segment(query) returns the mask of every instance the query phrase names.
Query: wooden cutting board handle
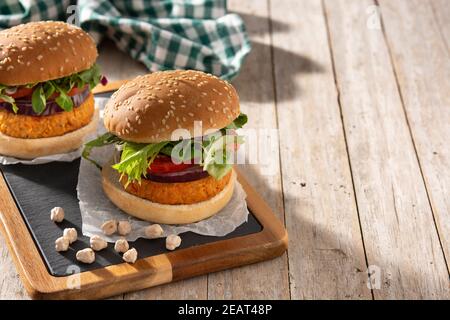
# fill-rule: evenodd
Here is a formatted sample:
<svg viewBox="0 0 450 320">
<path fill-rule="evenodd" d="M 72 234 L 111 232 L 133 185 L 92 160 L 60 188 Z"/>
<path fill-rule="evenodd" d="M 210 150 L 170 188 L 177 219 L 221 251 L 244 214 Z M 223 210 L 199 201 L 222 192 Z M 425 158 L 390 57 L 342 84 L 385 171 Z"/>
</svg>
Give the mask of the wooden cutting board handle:
<svg viewBox="0 0 450 320">
<path fill-rule="evenodd" d="M 130 80 L 117 80 L 115 81 L 111 81 L 109 82 L 105 85 L 99 84 L 92 90 L 93 94 L 103 93 L 106 92 L 115 91 L 119 89 L 120 87 L 121 86 L 129 81 Z"/>
</svg>

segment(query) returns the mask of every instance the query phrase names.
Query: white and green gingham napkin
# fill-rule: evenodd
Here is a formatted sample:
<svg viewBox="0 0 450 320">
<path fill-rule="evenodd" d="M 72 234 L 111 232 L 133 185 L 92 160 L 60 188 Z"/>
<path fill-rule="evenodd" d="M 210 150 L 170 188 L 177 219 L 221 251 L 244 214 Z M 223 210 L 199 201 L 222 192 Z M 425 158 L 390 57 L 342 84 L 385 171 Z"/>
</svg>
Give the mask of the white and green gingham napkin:
<svg viewBox="0 0 450 320">
<path fill-rule="evenodd" d="M 226 0 L 69 0 L 0 0 L 0 29 L 31 21 L 48 20 L 61 20 L 78 24 L 98 41 L 104 36 L 111 38 L 121 50 L 127 52 L 134 58 L 144 63 L 151 71 L 171 69 L 197 69 L 217 75 L 225 79 L 230 79 L 237 75 L 244 58 L 249 52 L 251 48 L 244 24 L 239 15 L 227 13 Z"/>
</svg>

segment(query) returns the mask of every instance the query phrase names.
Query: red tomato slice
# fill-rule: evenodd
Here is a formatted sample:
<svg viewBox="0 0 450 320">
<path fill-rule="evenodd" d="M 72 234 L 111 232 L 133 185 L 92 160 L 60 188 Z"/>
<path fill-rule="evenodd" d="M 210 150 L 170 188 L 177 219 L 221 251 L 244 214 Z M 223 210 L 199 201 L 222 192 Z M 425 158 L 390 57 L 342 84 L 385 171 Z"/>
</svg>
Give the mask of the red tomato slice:
<svg viewBox="0 0 450 320">
<path fill-rule="evenodd" d="M 148 172 L 157 173 L 163 173 L 178 172 L 188 168 L 194 166 L 194 164 L 185 164 L 187 163 L 176 164 L 172 162 L 171 157 L 163 155 L 158 155 L 151 164 L 149 168 L 147 170 Z"/>
<path fill-rule="evenodd" d="M 84 87 L 80 89 L 79 89 L 76 87 L 72 88 L 71 91 L 70 90 L 67 94 L 69 95 L 67 96 L 73 96 L 82 92 L 85 90 L 86 86 Z"/>
<path fill-rule="evenodd" d="M 76 87 L 72 88 L 67 94 L 69 96 L 73 96 L 77 94 L 82 92 L 86 87 L 86 86 L 81 89 L 79 89 Z M 54 99 L 59 96 L 59 93 L 55 92 L 57 93 L 52 94 L 49 99 L 49 100 Z"/>
</svg>

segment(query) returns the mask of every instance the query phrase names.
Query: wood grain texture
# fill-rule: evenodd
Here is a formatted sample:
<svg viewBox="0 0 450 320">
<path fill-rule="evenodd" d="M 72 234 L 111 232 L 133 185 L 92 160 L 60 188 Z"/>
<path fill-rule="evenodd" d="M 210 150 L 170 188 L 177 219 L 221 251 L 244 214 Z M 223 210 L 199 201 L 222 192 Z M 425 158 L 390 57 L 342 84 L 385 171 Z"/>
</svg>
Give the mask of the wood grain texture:
<svg viewBox="0 0 450 320">
<path fill-rule="evenodd" d="M 0 299 L 15 300 L 29 299 L 29 297 L 20 279 L 8 250 L 4 237 L 0 233 Z"/>
<path fill-rule="evenodd" d="M 449 292 L 447 271 L 424 184 L 404 113 L 383 32 L 368 20 L 374 18 L 370 9 L 375 4 L 370 0 L 326 0 L 325 4 L 329 25 L 331 45 L 333 54 L 345 130 L 365 245 L 369 264 L 379 267 L 381 274 L 375 274 L 373 278 L 381 276 L 374 290 L 375 299 L 412 299 L 448 297 Z"/>
<path fill-rule="evenodd" d="M 386 38 L 390 48 L 398 83 L 416 150 L 421 167 L 434 217 L 446 258 L 447 266 L 450 259 L 450 149 L 448 143 L 450 135 L 450 55 L 439 32 L 431 6 L 425 1 L 408 1 L 400 0 L 395 2 L 385 1 L 380 1 L 380 7 L 385 29 Z"/>
<path fill-rule="evenodd" d="M 428 0 L 432 8 L 434 16 L 436 20 L 437 26 L 437 31 L 441 36 L 449 54 L 450 54 L 450 1 L 446 0 Z"/>
<path fill-rule="evenodd" d="M 271 1 L 271 18 L 288 24 L 288 31 L 273 34 L 275 77 L 280 134 L 282 174 L 285 200 L 286 223 L 290 238 L 289 261 L 292 298 L 321 299 L 371 299 L 371 292 L 366 286 L 367 279 L 365 258 L 351 178 L 333 73 L 328 43 L 326 25 L 320 0 L 308 1 L 283 1 Z M 289 60 L 281 52 L 289 52 Z"/>
<path fill-rule="evenodd" d="M 248 115 L 250 121 L 244 128 L 259 129 L 273 129 L 277 128 L 272 73 L 270 43 L 270 35 L 267 3 L 262 1 L 228 1 L 229 9 L 241 15 L 245 23 L 253 45 L 253 50 L 246 60 L 243 68 L 239 76 L 233 83 L 239 93 L 242 111 Z M 253 265 L 212 274 L 208 276 L 208 299 L 286 299 L 290 298 L 288 275 L 287 258 L 286 254 L 281 258 Z M 242 167 L 245 176 L 269 204 L 280 220 L 284 221 L 283 210 L 283 201 L 280 175 L 277 134 L 273 138 L 270 152 L 259 152 L 258 164 L 248 164 Z M 263 132 L 258 132 L 258 148 L 265 146 Z M 269 159 L 271 163 L 263 163 Z"/>
</svg>

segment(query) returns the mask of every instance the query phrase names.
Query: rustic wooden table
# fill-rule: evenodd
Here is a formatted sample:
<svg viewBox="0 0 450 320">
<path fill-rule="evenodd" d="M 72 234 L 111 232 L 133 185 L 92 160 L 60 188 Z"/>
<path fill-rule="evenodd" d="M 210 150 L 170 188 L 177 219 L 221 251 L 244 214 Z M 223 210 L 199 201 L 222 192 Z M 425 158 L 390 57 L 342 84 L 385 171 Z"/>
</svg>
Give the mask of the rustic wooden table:
<svg viewBox="0 0 450 320">
<path fill-rule="evenodd" d="M 288 254 L 274 260 L 116 297 L 120 299 L 256 299 L 339 299 L 450 298 L 449 276 L 450 242 L 450 98 L 450 0 L 360 0 L 244 1 L 229 1 L 230 8 L 244 18 L 253 42 L 253 49 L 240 75 L 234 82 L 240 94 L 243 110 L 250 116 L 249 128 L 279 128 L 279 139 L 272 151 L 261 156 L 277 160 L 269 175 L 266 166 L 247 165 L 245 174 L 285 223 L 290 237 Z M 128 78 L 146 72 L 145 68 L 114 48 L 110 42 L 101 46 L 100 62 L 110 79 Z M 0 298 L 27 298 L 6 247 L 4 240 L 0 237 Z M 367 285 L 367 271 L 372 274 L 372 290 Z"/>
</svg>

